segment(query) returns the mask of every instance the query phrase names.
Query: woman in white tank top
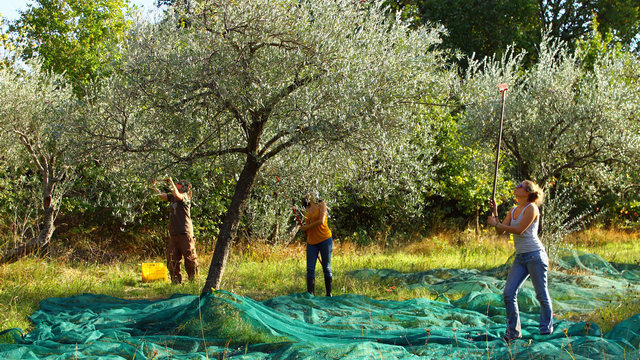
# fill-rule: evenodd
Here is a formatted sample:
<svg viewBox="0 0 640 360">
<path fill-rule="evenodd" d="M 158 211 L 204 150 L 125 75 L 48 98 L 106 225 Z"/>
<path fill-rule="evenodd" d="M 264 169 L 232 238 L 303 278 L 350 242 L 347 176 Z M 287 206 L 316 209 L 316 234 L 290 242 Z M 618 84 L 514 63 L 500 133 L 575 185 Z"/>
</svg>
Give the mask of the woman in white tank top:
<svg viewBox="0 0 640 360">
<path fill-rule="evenodd" d="M 489 217 L 488 224 L 495 227 L 498 234 L 513 233 L 516 252 L 514 262 L 507 277 L 503 294 L 507 315 L 507 330 L 503 338 L 508 342 L 522 337 L 520 320 L 517 299 L 519 289 L 527 278 L 531 278 L 540 306 L 541 315 L 539 328 L 540 334 L 544 335 L 553 333 L 552 304 L 548 289 L 547 277 L 549 261 L 543 245 L 537 235 L 540 215 L 538 205 L 542 202 L 543 192 L 536 184 L 528 180 L 516 185 L 514 192 L 519 204 L 509 212 L 501 223 L 496 216 Z M 492 200 L 491 205 L 493 215 L 497 213 L 497 206 Z"/>
</svg>

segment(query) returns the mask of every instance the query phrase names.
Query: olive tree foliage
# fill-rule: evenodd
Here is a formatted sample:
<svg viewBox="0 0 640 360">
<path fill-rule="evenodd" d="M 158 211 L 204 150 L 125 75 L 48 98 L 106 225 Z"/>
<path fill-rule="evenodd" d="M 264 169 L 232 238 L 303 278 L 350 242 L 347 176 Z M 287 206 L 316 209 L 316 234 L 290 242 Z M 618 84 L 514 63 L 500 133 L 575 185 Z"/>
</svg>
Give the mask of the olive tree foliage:
<svg viewBox="0 0 640 360">
<path fill-rule="evenodd" d="M 381 138 L 374 141 L 366 140 L 347 146 L 325 142 L 302 143 L 292 147 L 265 166 L 257 182 L 246 212 L 247 227 L 253 236 L 274 241 L 291 241 L 298 230 L 295 215 L 291 207 L 294 206 L 302 220 L 301 198 L 308 192 L 316 194 L 328 204 L 330 221 L 333 233 L 339 236 L 350 236 L 357 232 L 370 239 L 373 234 L 399 230 L 404 226 L 415 226 L 420 223 L 425 191 L 435 189 L 435 171 L 439 166 L 433 162 L 436 149 L 433 127 L 433 118 L 427 118 L 425 112 L 419 112 L 413 120 L 413 125 L 380 133 Z"/>
<path fill-rule="evenodd" d="M 563 247 L 565 238 L 570 234 L 577 231 L 582 230 L 589 220 L 593 218 L 594 209 L 590 208 L 582 209 L 577 205 L 576 198 L 571 192 L 576 190 L 569 187 L 555 186 L 545 193 L 542 215 L 542 219 L 543 225 L 540 236 L 546 250 L 550 254 L 556 254 Z"/>
<path fill-rule="evenodd" d="M 41 63 L 36 60 L 21 62 L 17 61 L 17 57 L 13 57 L 8 65 L 0 68 L 0 139 L 0 146 L 7 164 L 19 169 L 26 164 L 33 170 L 32 175 L 25 175 L 40 186 L 39 199 L 33 198 L 28 200 L 40 202 L 40 211 L 36 211 L 39 233 L 33 239 L 16 239 L 17 246 L 3 255 L 0 262 L 12 261 L 22 255 L 39 249 L 48 244 L 55 229 L 54 222 L 59 211 L 62 198 L 72 182 L 74 165 L 78 161 L 79 153 L 73 146 L 74 141 L 73 128 L 75 104 L 71 89 L 60 75 L 52 74 L 42 69 Z M 21 205 L 30 209 L 35 204 L 27 202 Z M 13 188 L 17 195 L 21 189 Z M 12 174 L 18 178 L 19 174 Z"/>
<path fill-rule="evenodd" d="M 514 162 L 518 177 L 535 180 L 544 188 L 549 182 L 571 172 L 580 170 L 605 171 L 610 164 L 621 163 L 635 168 L 640 147 L 640 122 L 638 117 L 640 104 L 640 87 L 638 83 L 638 58 L 632 54 L 614 51 L 601 53 L 590 71 L 582 66 L 580 54 L 569 54 L 564 43 L 546 37 L 540 44 L 537 64 L 529 69 L 523 70 L 521 63 L 522 56 L 511 52 L 500 60 L 492 59 L 473 61 L 466 75 L 464 90 L 462 95 L 467 106 L 465 120 L 476 140 L 486 142 L 495 141 L 496 128 L 500 99 L 496 85 L 505 82 L 509 84 L 506 101 L 503 146 L 506 155 Z"/>
<path fill-rule="evenodd" d="M 570 229 L 576 229 L 580 224 L 571 217 L 585 219 L 587 208 L 575 209 L 574 199 L 567 198 L 568 191 L 553 188 L 557 181 L 565 187 L 579 187 L 582 195 L 599 187 L 617 186 L 626 179 L 615 171 L 623 168 L 637 172 L 640 149 L 640 86 L 638 82 L 639 61 L 636 55 L 615 50 L 601 52 L 585 66 L 581 52 L 569 54 L 566 45 L 546 36 L 539 47 L 538 62 L 529 69 L 523 70 L 520 61 L 522 55 L 512 53 L 499 60 L 489 59 L 473 62 L 465 79 L 466 126 L 474 130 L 475 140 L 485 142 L 494 141 L 499 97 L 496 84 L 508 82 L 503 141 L 504 154 L 514 165 L 513 176 L 518 179 L 532 179 L 553 196 L 553 204 L 543 209 L 543 220 L 548 219 L 543 226 L 543 233 L 552 247 L 557 247 L 558 239 Z"/>
<path fill-rule="evenodd" d="M 324 168 L 339 173 L 342 169 L 325 160 L 339 161 L 340 154 L 377 152 L 393 141 L 394 134 L 402 135 L 411 129 L 421 106 L 420 99 L 446 93 L 446 81 L 451 78 L 440 55 L 432 49 L 439 40 L 439 30 L 424 28 L 413 31 L 400 22 L 390 24 L 382 13 L 351 1 L 240 0 L 233 2 L 200 2 L 192 10 L 192 14 L 167 13 L 167 18 L 156 23 L 137 23 L 123 53 L 120 76 L 112 77 L 97 100 L 99 115 L 95 124 L 88 124 L 88 130 L 93 136 L 114 149 L 135 155 L 141 169 L 149 171 L 165 171 L 174 165 L 209 159 L 211 166 L 219 166 L 223 160 L 239 164 L 233 195 L 222 221 L 204 291 L 219 288 L 228 256 L 253 188 L 262 169 L 280 157 L 293 156 L 294 149 L 304 144 L 310 168 Z M 311 173 L 306 175 L 309 179 L 320 177 Z"/>
</svg>

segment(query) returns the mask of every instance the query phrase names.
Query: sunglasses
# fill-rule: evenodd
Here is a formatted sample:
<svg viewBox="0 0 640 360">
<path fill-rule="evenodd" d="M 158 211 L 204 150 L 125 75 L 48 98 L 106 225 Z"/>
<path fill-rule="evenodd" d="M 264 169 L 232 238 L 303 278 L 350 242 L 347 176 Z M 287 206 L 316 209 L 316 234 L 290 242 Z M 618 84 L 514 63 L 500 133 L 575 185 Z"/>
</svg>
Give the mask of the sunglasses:
<svg viewBox="0 0 640 360">
<path fill-rule="evenodd" d="M 531 191 L 528 186 L 525 186 L 521 183 L 520 183 L 516 185 L 516 188 L 524 188 L 527 192 L 531 192 Z"/>
</svg>

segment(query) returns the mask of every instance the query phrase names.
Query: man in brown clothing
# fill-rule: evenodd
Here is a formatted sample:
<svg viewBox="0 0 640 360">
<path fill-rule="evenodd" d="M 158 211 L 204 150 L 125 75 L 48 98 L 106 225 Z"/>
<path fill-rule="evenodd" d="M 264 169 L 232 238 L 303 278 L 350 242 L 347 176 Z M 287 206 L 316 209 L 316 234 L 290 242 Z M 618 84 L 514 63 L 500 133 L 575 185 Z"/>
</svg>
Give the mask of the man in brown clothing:
<svg viewBox="0 0 640 360">
<path fill-rule="evenodd" d="M 163 193 L 158 190 L 154 182 L 153 187 L 159 197 L 166 201 L 170 201 L 170 224 L 169 228 L 170 234 L 167 250 L 167 264 L 172 282 L 178 284 L 182 282 L 182 277 L 180 271 L 180 264 L 183 257 L 185 262 L 185 267 L 189 280 L 193 280 L 197 272 L 197 256 L 195 246 L 195 239 L 193 235 L 193 228 L 190 213 L 191 200 L 192 196 L 191 188 L 191 184 L 180 181 L 175 185 L 170 176 L 166 180 L 172 193 Z"/>
</svg>

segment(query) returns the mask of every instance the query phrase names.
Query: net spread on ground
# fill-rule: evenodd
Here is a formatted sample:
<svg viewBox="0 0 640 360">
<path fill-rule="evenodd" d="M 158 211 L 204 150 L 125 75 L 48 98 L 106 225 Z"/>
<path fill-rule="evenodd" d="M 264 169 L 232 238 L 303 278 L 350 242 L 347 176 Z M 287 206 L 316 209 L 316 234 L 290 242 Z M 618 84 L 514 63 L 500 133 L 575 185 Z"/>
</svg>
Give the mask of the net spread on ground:
<svg viewBox="0 0 640 360">
<path fill-rule="evenodd" d="M 404 301 L 376 300 L 364 296 L 349 294 L 329 298 L 302 293 L 277 297 L 261 302 L 220 290 L 206 296 L 179 295 L 159 300 L 126 300 L 107 296 L 86 294 L 65 298 L 50 298 L 40 302 L 40 308 L 31 317 L 35 329 L 22 337 L 19 330 L 8 331 L 16 337 L 14 344 L 0 344 L 0 359 L 314 359 L 413 359 L 422 358 L 445 359 L 639 359 L 640 314 L 631 317 L 604 334 L 596 324 L 555 319 L 555 333 L 544 336 L 538 334 L 539 307 L 529 280 L 518 295 L 524 338 L 507 344 L 501 338 L 505 328 L 505 313 L 502 295 L 508 265 L 491 270 L 439 269 L 410 274 L 389 270 L 362 269 L 347 275 L 365 281 L 383 281 L 397 286 L 422 287 L 440 295 L 435 301 L 419 298 Z M 561 271 L 551 271 L 549 286 L 556 314 L 591 312 L 616 303 L 623 297 L 637 297 L 640 289 L 640 267 L 635 264 L 608 263 L 597 255 L 567 251 L 560 254 L 555 260 Z"/>
</svg>

